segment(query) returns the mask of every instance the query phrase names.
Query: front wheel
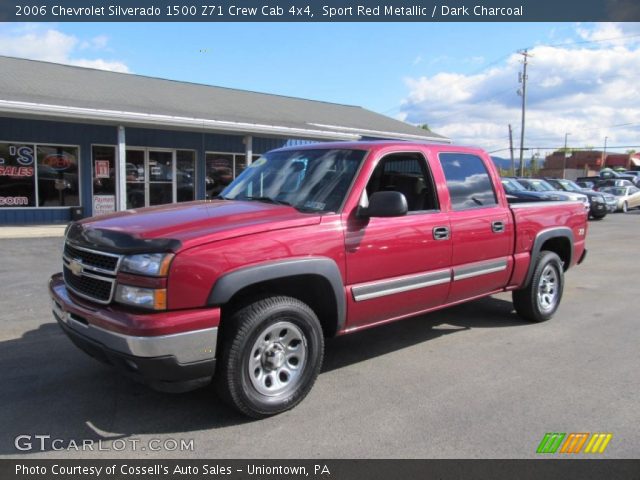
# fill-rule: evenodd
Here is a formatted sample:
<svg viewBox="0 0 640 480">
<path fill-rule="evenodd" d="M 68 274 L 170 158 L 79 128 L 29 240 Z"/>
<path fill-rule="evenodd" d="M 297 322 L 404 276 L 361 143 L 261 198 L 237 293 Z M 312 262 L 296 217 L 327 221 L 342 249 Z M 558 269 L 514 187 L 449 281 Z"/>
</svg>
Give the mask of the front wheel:
<svg viewBox="0 0 640 480">
<path fill-rule="evenodd" d="M 230 404 L 248 416 L 259 418 L 277 414 L 292 408 L 302 401 L 311 389 L 322 366 L 324 343 L 321 325 L 316 315 L 308 305 L 294 298 L 282 296 L 277 296 L 258 300 L 236 311 L 227 321 L 225 337 L 216 380 L 219 393 Z"/>
<path fill-rule="evenodd" d="M 526 320 L 537 322 L 542 322 L 551 318 L 559 306 L 562 297 L 564 280 L 562 261 L 555 252 L 541 251 L 537 258 L 533 275 L 528 286 L 522 289 L 513 291 L 512 295 L 513 303 L 517 313 Z"/>
<path fill-rule="evenodd" d="M 622 212 L 626 214 L 627 212 L 628 214 L 628 203 L 626 200 L 623 204 L 622 208 Z"/>
</svg>

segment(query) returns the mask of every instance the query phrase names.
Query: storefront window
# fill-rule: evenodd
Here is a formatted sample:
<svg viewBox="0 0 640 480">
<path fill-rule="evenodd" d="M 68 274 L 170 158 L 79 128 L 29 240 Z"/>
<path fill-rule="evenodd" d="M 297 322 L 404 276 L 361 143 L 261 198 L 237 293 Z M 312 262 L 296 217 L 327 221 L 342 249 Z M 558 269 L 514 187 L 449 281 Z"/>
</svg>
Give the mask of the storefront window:
<svg viewBox="0 0 640 480">
<path fill-rule="evenodd" d="M 78 168 L 79 147 L 67 146 L 55 146 L 9 143 L 0 143 L 0 207 L 45 207 L 80 206 Z"/>
<path fill-rule="evenodd" d="M 234 154 L 206 153 L 206 188 L 207 198 L 215 198 L 234 178 Z"/>
<path fill-rule="evenodd" d="M 49 207 L 54 206 L 79 206 L 78 152 L 78 147 L 48 146 L 37 146 L 38 176 L 38 198 L 39 206 Z"/>
<path fill-rule="evenodd" d="M 176 165 L 177 199 L 178 202 L 191 201 L 195 199 L 195 152 L 191 151 L 178 150 L 176 153 Z"/>
<path fill-rule="evenodd" d="M 0 143 L 0 207 L 34 207 L 36 204 L 35 181 L 35 154 L 33 145 L 26 145 L 6 143 Z"/>
<path fill-rule="evenodd" d="M 206 153 L 206 191 L 208 199 L 216 197 L 231 181 L 242 173 L 247 167 L 246 154 L 217 153 Z M 261 155 L 252 155 L 252 161 L 257 160 Z"/>
</svg>

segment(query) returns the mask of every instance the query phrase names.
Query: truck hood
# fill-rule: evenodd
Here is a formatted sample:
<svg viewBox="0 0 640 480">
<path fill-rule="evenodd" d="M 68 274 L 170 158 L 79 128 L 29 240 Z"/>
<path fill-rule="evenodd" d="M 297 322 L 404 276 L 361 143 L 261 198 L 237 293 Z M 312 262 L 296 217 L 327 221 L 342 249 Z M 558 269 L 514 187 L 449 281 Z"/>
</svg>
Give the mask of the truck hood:
<svg viewBox="0 0 640 480">
<path fill-rule="evenodd" d="M 129 210 L 99 217 L 94 217 L 72 224 L 67 233 L 67 238 L 75 242 L 98 248 L 116 252 L 133 252 L 178 251 L 202 244 L 252 234 L 318 224 L 321 217 L 316 214 L 302 213 L 291 207 L 252 201 L 212 200 L 214 201 L 199 201 Z"/>
</svg>

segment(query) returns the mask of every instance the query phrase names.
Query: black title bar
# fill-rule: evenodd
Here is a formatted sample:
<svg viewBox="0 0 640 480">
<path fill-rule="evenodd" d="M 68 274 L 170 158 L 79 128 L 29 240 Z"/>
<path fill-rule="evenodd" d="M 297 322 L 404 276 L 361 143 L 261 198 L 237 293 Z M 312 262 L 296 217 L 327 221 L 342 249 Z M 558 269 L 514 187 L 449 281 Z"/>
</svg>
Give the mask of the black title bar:
<svg viewBox="0 0 640 480">
<path fill-rule="evenodd" d="M 554 460 L 550 459 L 532 460 L 256 460 L 89 460 L 59 460 L 5 459 L 0 461 L 0 478 L 7 480 L 11 479 L 34 480 L 98 479 L 105 480 L 150 480 L 219 479 L 236 480 L 240 479 L 337 480 L 361 479 L 374 480 L 400 479 L 404 480 L 455 479 L 472 480 L 476 479 L 497 480 L 507 479 L 584 480 L 637 480 L 640 472 L 640 460 L 598 460 L 578 459 Z"/>
<path fill-rule="evenodd" d="M 264 0 L 74 0 L 4 0 L 0 6 L 0 21 L 7 22 L 239 22 L 463 22 L 619 21 L 630 22 L 640 21 L 640 2 L 632 0 L 439 0 Z"/>
</svg>

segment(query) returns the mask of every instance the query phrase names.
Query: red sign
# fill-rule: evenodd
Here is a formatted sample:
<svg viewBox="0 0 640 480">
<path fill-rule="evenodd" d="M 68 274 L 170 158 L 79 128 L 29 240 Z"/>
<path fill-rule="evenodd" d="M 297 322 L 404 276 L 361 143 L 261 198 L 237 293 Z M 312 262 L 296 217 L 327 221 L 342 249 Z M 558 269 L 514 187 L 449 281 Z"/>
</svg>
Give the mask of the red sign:
<svg viewBox="0 0 640 480">
<path fill-rule="evenodd" d="M 110 178 L 110 169 L 108 160 L 95 160 L 95 178 Z"/>
<path fill-rule="evenodd" d="M 62 153 L 63 154 L 50 154 L 45 157 L 42 163 L 56 170 L 60 171 L 68 169 L 73 163 L 72 161 L 66 154 Z"/>
</svg>

